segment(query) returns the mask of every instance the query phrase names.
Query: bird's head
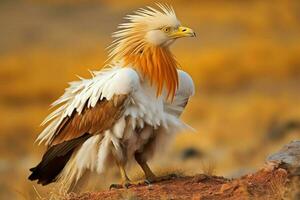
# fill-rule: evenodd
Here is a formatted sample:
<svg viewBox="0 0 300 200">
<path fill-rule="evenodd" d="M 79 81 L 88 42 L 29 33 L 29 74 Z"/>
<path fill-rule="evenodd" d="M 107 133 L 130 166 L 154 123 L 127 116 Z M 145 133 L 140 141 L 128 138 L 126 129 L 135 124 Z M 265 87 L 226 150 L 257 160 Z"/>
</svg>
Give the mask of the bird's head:
<svg viewBox="0 0 300 200">
<path fill-rule="evenodd" d="M 117 54 L 139 53 L 146 47 L 151 46 L 162 47 L 166 47 L 173 43 L 176 39 L 186 37 L 195 37 L 196 35 L 194 31 L 190 28 L 182 26 L 180 22 L 176 16 L 174 9 L 170 6 L 158 3 L 157 2 L 158 9 L 151 7 L 141 8 L 136 11 L 132 14 L 125 16 L 124 18 L 128 22 L 121 23 L 118 27 L 119 30 L 113 33 L 113 38 L 116 38 L 109 47 L 110 51 L 110 56 L 113 57 Z"/>
<path fill-rule="evenodd" d="M 167 5 L 157 4 L 160 10 L 155 9 L 151 7 L 147 7 L 147 9 L 140 9 L 136 11 L 134 15 L 128 15 L 126 18 L 131 22 L 124 25 L 130 25 L 126 27 L 121 28 L 126 28 L 135 29 L 140 32 L 140 31 L 144 32 L 141 39 L 148 45 L 163 46 L 167 46 L 171 44 L 175 39 L 183 37 L 194 37 L 195 35 L 194 31 L 187 27 L 182 26 L 180 22 L 177 18 L 175 12 L 173 8 Z"/>
<path fill-rule="evenodd" d="M 114 32 L 112 36 L 114 40 L 108 48 L 109 50 L 109 60 L 116 61 L 116 62 L 123 61 L 123 65 L 137 68 L 143 75 L 148 77 L 152 85 L 153 81 L 157 86 L 157 95 L 161 94 L 165 84 L 169 96 L 174 96 L 178 83 L 178 77 L 176 69 L 178 64 L 173 57 L 168 48 L 176 39 L 186 37 L 195 37 L 196 35 L 194 31 L 190 28 L 182 26 L 180 22 L 177 18 L 174 9 L 170 6 L 164 4 L 156 3 L 158 8 L 148 7 L 139 9 L 132 14 L 127 15 L 124 19 L 128 22 L 121 23 L 118 27 L 118 31 Z"/>
</svg>

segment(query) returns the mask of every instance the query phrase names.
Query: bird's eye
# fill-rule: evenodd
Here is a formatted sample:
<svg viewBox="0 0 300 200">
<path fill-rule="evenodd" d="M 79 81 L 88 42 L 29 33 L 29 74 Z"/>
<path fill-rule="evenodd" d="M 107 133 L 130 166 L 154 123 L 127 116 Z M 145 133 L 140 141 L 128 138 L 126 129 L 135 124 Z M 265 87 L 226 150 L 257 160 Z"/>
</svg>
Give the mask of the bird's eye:
<svg viewBox="0 0 300 200">
<path fill-rule="evenodd" d="M 168 33 L 170 32 L 170 27 L 164 27 L 162 28 L 163 32 Z"/>
</svg>

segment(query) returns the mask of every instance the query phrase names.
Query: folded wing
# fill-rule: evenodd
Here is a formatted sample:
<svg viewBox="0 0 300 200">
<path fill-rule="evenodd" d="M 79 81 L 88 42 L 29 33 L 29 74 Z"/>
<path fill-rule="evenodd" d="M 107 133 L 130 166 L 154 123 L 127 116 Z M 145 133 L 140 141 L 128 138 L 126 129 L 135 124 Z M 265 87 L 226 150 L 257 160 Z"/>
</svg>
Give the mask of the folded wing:
<svg viewBox="0 0 300 200">
<path fill-rule="evenodd" d="M 53 106 L 60 106 L 51 114 L 50 114 L 43 124 L 48 124 L 47 126 L 37 139 L 40 143 L 44 141 L 48 148 L 41 161 L 38 165 L 30 170 L 32 172 L 28 179 L 32 180 L 38 180 L 38 183 L 45 185 L 55 181 L 59 174 L 68 162 L 76 148 L 80 147 L 84 142 L 92 136 L 97 134 L 101 134 L 106 130 L 112 128 L 113 126 L 123 114 L 131 98 L 131 94 L 139 87 L 139 78 L 137 74 L 134 70 L 127 68 L 111 68 L 94 74 L 93 78 L 88 80 L 84 79 L 80 81 L 71 83 L 65 94 L 54 103 Z"/>
<path fill-rule="evenodd" d="M 93 73 L 94 77 L 91 79 L 82 79 L 79 81 L 70 83 L 70 87 L 66 89 L 65 94 L 51 105 L 56 106 L 60 106 L 46 118 L 42 125 L 48 124 L 47 126 L 37 139 L 40 143 L 44 142 L 48 146 L 54 145 L 81 136 L 86 133 L 93 134 L 98 134 L 111 127 L 121 116 L 130 98 L 131 93 L 137 89 L 139 85 L 139 78 L 137 74 L 133 69 L 125 68 L 119 68 L 115 67 Z"/>
<path fill-rule="evenodd" d="M 179 86 L 175 94 L 175 96 L 173 102 L 165 102 L 165 108 L 166 112 L 175 116 L 178 117 L 180 116 L 186 106 L 188 102 L 190 97 L 194 95 L 195 91 L 195 89 L 193 81 L 189 74 L 181 70 L 177 70 L 178 72 L 179 82 Z"/>
</svg>

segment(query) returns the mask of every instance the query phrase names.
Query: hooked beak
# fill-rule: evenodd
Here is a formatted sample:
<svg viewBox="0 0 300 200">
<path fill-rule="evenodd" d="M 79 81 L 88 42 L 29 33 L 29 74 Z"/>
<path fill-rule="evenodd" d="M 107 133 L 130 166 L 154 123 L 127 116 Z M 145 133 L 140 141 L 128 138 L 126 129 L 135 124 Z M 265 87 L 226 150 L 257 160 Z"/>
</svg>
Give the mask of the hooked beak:
<svg viewBox="0 0 300 200">
<path fill-rule="evenodd" d="M 179 28 L 170 34 L 170 38 L 171 37 L 175 39 L 175 38 L 188 37 L 196 37 L 196 33 L 190 28 L 181 26 Z"/>
</svg>

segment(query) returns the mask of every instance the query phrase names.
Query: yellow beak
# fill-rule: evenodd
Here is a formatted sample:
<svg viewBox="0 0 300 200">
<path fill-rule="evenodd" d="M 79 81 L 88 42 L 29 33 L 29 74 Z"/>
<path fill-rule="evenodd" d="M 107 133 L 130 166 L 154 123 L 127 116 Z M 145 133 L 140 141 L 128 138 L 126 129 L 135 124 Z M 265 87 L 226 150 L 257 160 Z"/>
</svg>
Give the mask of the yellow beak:
<svg viewBox="0 0 300 200">
<path fill-rule="evenodd" d="M 170 37 L 174 38 L 189 37 L 196 37 L 196 34 L 195 33 L 191 28 L 180 26 L 177 30 L 173 31 L 170 35 Z"/>
</svg>

